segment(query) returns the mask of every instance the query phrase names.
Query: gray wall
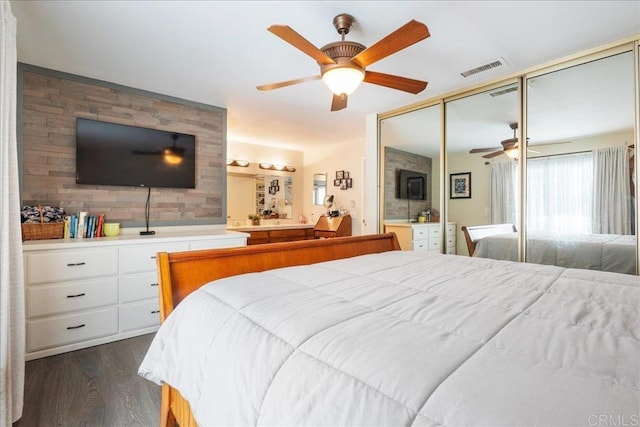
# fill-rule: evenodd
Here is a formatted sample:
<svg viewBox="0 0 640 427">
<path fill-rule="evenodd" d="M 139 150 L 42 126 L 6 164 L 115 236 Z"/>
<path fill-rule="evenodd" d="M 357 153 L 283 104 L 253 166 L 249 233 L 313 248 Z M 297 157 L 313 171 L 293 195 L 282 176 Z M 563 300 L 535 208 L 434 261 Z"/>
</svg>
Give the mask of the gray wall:
<svg viewBox="0 0 640 427">
<path fill-rule="evenodd" d="M 143 225 L 147 189 L 134 187 L 79 185 L 75 184 L 75 117 L 196 135 L 196 189 L 176 189 L 160 188 L 151 190 L 150 221 L 152 225 L 216 224 L 226 222 L 226 109 L 205 105 L 51 70 L 19 64 L 18 136 L 21 147 L 21 193 L 23 205 L 49 205 L 62 207 L 69 214 L 87 210 L 91 214 L 104 213 L 107 221 L 120 222 L 125 226 Z"/>
</svg>

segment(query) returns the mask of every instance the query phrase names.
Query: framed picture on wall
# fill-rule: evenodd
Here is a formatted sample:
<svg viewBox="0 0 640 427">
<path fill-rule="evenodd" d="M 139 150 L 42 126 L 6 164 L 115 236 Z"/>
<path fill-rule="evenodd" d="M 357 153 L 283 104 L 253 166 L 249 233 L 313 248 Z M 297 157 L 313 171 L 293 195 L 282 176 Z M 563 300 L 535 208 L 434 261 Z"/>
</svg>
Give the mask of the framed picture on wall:
<svg viewBox="0 0 640 427">
<path fill-rule="evenodd" d="M 466 172 L 464 173 L 450 174 L 450 199 L 467 198 L 471 198 L 471 172 Z"/>
<path fill-rule="evenodd" d="M 342 180 L 344 177 L 344 171 L 336 171 L 336 179 L 338 180 Z"/>
<path fill-rule="evenodd" d="M 341 179 L 334 179 L 334 186 L 335 186 L 339 187 L 341 183 Z"/>
<path fill-rule="evenodd" d="M 352 178 L 347 178 L 346 180 L 346 184 L 347 188 L 352 188 Z"/>
</svg>

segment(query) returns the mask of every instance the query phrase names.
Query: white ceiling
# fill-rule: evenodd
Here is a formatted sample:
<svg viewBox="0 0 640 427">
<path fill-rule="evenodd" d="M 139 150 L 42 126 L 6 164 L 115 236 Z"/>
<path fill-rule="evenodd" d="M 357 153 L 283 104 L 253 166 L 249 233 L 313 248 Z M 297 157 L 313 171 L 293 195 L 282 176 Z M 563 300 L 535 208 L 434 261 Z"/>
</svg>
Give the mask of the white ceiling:
<svg viewBox="0 0 640 427">
<path fill-rule="evenodd" d="M 390 110 L 524 69 L 640 33 L 640 1 L 632 1 L 228 1 L 11 1 L 18 24 L 18 60 L 22 62 L 222 107 L 228 109 L 228 140 L 301 149 L 307 144 L 348 142 L 365 138 L 365 115 Z M 426 23 L 431 37 L 370 66 L 369 70 L 430 81 L 425 92 L 414 95 L 364 83 L 351 97 L 346 111 L 330 112 L 331 94 L 320 80 L 266 92 L 256 91 L 256 85 L 320 74 L 315 61 L 265 30 L 271 24 L 287 24 L 318 47 L 340 39 L 332 24 L 333 16 L 347 12 L 357 19 L 347 39 L 369 46 L 412 19 Z M 464 80 L 459 73 L 497 58 L 502 58 L 509 64 Z"/>
</svg>

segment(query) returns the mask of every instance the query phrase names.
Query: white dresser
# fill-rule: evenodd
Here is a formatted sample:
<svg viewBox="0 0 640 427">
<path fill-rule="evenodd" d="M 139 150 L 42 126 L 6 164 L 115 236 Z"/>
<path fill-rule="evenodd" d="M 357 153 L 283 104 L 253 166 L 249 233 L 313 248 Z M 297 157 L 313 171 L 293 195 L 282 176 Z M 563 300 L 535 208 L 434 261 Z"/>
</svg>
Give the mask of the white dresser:
<svg viewBox="0 0 640 427">
<path fill-rule="evenodd" d="M 384 222 L 384 228 L 385 232 L 395 232 L 402 250 L 424 250 L 437 252 L 441 252 L 440 223 L 420 223 L 398 222 Z M 447 244 L 445 253 L 450 254 L 456 254 L 456 223 L 448 222 L 446 225 L 446 242 Z"/>
<path fill-rule="evenodd" d="M 27 338 L 27 360 L 39 358 L 153 332 L 159 327 L 159 298 L 156 253 L 245 246 L 249 234 L 218 229 L 210 231 L 166 232 L 158 230 L 157 234 L 152 236 L 125 235 L 109 238 L 77 239 L 61 239 L 23 242 L 26 294 Z"/>
</svg>

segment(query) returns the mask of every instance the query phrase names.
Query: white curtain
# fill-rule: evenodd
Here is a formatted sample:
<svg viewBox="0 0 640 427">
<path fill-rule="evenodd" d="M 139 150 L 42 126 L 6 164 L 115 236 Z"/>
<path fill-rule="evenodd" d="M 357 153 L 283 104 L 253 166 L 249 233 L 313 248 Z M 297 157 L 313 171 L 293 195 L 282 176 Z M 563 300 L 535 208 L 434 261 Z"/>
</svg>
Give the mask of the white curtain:
<svg viewBox="0 0 640 427">
<path fill-rule="evenodd" d="M 631 224 L 630 181 L 629 160 L 627 147 L 622 146 L 594 150 L 594 171 L 593 232 L 600 234 L 631 234 L 632 230 Z"/>
<path fill-rule="evenodd" d="M 570 233 L 587 234 L 592 232 L 593 167 L 593 157 L 592 152 L 530 159 L 527 164 L 527 231 L 539 231 L 559 233 Z"/>
<path fill-rule="evenodd" d="M 491 220 L 492 224 L 512 223 L 518 227 L 517 220 L 518 216 L 517 211 L 517 164 L 513 161 L 492 162 L 491 171 L 491 185 L 490 189 L 491 205 Z"/>
<path fill-rule="evenodd" d="M 19 216 L 20 208 L 17 156 L 16 127 L 16 94 L 17 72 L 16 35 L 16 23 L 8 0 L 3 0 L 0 9 L 0 184 L 0 418 L 0 427 L 8 426 L 21 417 L 23 404 L 25 342 L 24 287 L 21 234 Z"/>
</svg>

